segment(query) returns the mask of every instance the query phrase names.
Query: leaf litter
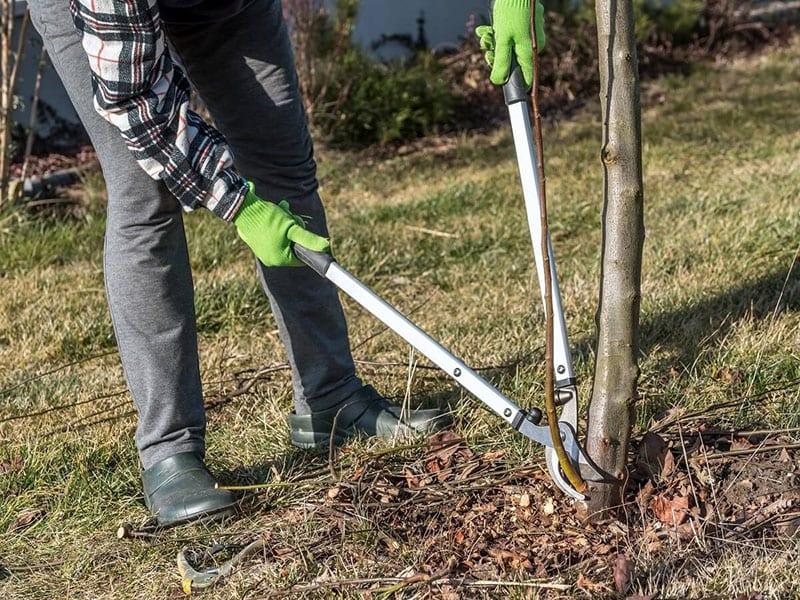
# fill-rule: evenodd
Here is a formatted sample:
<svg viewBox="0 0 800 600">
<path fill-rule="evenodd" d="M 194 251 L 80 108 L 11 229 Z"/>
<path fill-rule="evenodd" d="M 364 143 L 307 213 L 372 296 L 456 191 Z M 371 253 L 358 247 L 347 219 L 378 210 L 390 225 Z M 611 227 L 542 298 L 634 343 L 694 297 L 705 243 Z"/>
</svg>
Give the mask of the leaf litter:
<svg viewBox="0 0 800 600">
<path fill-rule="evenodd" d="M 332 589 L 385 593 L 390 588 L 392 597 L 413 597 L 422 587 L 448 598 L 493 598 L 506 585 L 540 586 L 539 597 L 564 597 L 565 588 L 590 597 L 657 597 L 645 595 L 652 557 L 706 556 L 743 541 L 780 539 L 796 533 L 800 522 L 800 457 L 789 439 L 776 434 L 740 435 L 700 427 L 694 432 L 647 434 L 632 443 L 629 475 L 623 507 L 612 516 L 590 523 L 570 500 L 557 490 L 540 464 L 521 465 L 501 450 L 480 451 L 452 432 L 439 432 L 422 445 L 372 453 L 346 448 L 339 455 L 338 481 L 319 481 L 317 491 L 304 494 L 301 506 L 290 504 L 280 508 L 257 502 L 259 530 L 241 534 L 269 536 L 260 567 L 252 563 L 241 568 L 243 580 L 256 577 L 249 590 L 257 597 L 286 594 L 328 597 Z M 265 568 L 298 575 L 279 591 L 266 588 Z M 359 573 L 357 578 L 336 580 L 343 563 Z"/>
</svg>

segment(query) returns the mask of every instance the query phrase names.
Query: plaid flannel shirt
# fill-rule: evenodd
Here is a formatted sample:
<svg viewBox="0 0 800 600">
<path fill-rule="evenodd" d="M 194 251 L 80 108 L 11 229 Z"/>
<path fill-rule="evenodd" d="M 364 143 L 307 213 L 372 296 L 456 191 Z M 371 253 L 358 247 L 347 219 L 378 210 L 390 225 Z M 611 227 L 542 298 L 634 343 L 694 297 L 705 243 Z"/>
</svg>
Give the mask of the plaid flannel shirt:
<svg viewBox="0 0 800 600">
<path fill-rule="evenodd" d="M 100 115 L 119 129 L 126 144 L 140 165 L 150 177 L 162 180 L 187 211 L 203 205 L 225 221 L 235 216 L 247 192 L 246 183 L 233 166 L 233 155 L 223 136 L 189 108 L 190 86 L 185 74 L 172 60 L 168 50 L 156 0 L 70 0 L 71 11 L 92 71 L 95 108 Z"/>
</svg>

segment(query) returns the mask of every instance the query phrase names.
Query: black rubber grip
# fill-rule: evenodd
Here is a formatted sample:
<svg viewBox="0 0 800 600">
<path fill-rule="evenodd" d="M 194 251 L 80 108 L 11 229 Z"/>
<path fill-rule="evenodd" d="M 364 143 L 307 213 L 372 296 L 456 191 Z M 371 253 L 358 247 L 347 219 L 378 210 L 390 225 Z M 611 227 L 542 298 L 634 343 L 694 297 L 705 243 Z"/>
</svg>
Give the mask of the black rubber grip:
<svg viewBox="0 0 800 600">
<path fill-rule="evenodd" d="M 520 102 L 526 102 L 530 93 L 530 89 L 525 82 L 522 71 L 518 65 L 514 62 L 511 75 L 508 81 L 503 87 L 503 91 L 506 105 L 509 105 Z"/>
<path fill-rule="evenodd" d="M 329 267 L 335 260 L 329 253 L 313 251 L 298 244 L 294 244 L 292 248 L 296 257 L 320 275 L 324 277 Z"/>
<path fill-rule="evenodd" d="M 512 425 L 515 429 L 519 430 L 522 428 L 526 421 L 538 426 L 542 419 L 543 415 L 542 411 L 535 407 L 527 410 L 521 409 L 515 416 Z"/>
</svg>

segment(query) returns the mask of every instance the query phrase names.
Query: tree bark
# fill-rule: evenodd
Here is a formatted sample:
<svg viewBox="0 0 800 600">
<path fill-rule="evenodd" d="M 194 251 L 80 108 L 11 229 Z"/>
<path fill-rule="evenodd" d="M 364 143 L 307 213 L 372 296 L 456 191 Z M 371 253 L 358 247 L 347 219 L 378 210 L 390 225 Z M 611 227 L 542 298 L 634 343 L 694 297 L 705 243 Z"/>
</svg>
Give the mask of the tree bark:
<svg viewBox="0 0 800 600">
<path fill-rule="evenodd" d="M 639 326 L 642 252 L 644 238 L 640 92 L 636 50 L 633 0 L 596 0 L 603 131 L 601 158 L 604 171 L 604 193 L 600 298 L 596 319 L 597 329 L 596 361 L 587 435 L 587 452 L 601 470 L 610 476 L 606 481 L 589 483 L 588 508 L 593 515 L 619 505 L 626 473 L 627 453 L 637 398 Z"/>
<path fill-rule="evenodd" d="M 37 69 L 30 110 L 28 129 L 23 155 L 23 159 L 20 176 L 19 195 L 21 194 L 25 179 L 27 178 L 30 165 L 30 160 L 32 153 L 37 130 L 38 114 L 38 107 L 40 98 L 42 78 L 47 64 L 47 53 L 45 47 L 42 47 L 37 65 Z M 14 197 L 11 201 L 15 202 L 20 198 Z"/>
<path fill-rule="evenodd" d="M 2 175 L 9 160 L 10 123 L 7 122 L 9 89 L 11 71 L 10 67 L 11 45 L 11 38 L 13 19 L 13 3 L 9 0 L 0 0 L 0 133 L 0 208 L 4 206 L 7 198 L 7 191 Z"/>
<path fill-rule="evenodd" d="M 29 16 L 29 12 L 25 11 L 17 36 L 17 42 L 16 51 L 13 55 L 13 68 L 11 64 L 11 46 L 16 10 L 15 0 L 2 0 L 2 33 L 0 33 L 0 63 L 2 63 L 2 77 L 0 109 L 3 113 L 0 117 L 0 208 L 9 200 L 9 170 L 11 158 L 11 130 L 13 125 L 11 114 L 14 108 L 14 101 L 17 82 L 24 53 Z"/>
</svg>

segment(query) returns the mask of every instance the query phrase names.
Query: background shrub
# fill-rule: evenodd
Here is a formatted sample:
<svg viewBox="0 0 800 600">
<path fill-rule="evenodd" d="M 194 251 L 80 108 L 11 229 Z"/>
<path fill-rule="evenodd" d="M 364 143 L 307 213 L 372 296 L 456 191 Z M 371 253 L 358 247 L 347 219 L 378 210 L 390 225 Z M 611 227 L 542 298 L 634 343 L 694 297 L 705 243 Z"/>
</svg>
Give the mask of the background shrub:
<svg viewBox="0 0 800 600">
<path fill-rule="evenodd" d="M 443 66 L 426 50 L 417 51 L 411 59 L 383 64 L 370 59 L 366 52 L 352 42 L 351 37 L 358 11 L 358 0 L 339 0 L 333 14 L 328 13 L 320 0 L 290 0 L 284 3 L 286 14 L 291 23 L 298 64 L 298 72 L 311 124 L 319 136 L 331 146 L 349 148 L 407 140 L 437 132 L 453 124 L 454 110 L 454 97 L 449 86 L 442 78 Z"/>
<path fill-rule="evenodd" d="M 450 89 L 441 76 L 442 68 L 432 55 L 425 53 L 419 54 L 412 61 L 384 64 L 373 62 L 360 51 L 353 49 L 342 62 L 333 65 L 316 95 L 314 123 L 319 133 L 332 145 L 345 147 L 362 146 L 376 143 L 383 144 L 410 139 L 435 133 L 452 124 L 454 99 Z"/>
<path fill-rule="evenodd" d="M 296 55 L 298 72 L 311 124 L 320 140 L 339 148 L 358 148 L 373 144 L 389 144 L 453 129 L 487 128 L 506 117 L 501 93 L 488 81 L 488 69 L 473 32 L 476 25 L 486 21 L 486 16 L 473 18 L 467 25 L 460 47 L 446 54 L 435 56 L 425 48 L 423 31 L 415 44 L 409 36 L 389 36 L 408 40 L 411 58 L 384 63 L 374 61 L 351 40 L 360 0 L 338 0 L 334 10 L 327 10 L 322 0 L 283 0 L 284 9 L 291 28 Z M 785 37 L 792 25 L 777 26 L 748 21 L 750 2 L 738 0 L 635 0 L 640 72 L 643 78 L 685 69 L 693 62 L 759 46 Z M 542 104 L 545 111 L 570 111 L 598 92 L 599 84 L 595 11 L 592 1 L 544 0 L 547 11 L 548 48 L 541 57 Z"/>
</svg>

